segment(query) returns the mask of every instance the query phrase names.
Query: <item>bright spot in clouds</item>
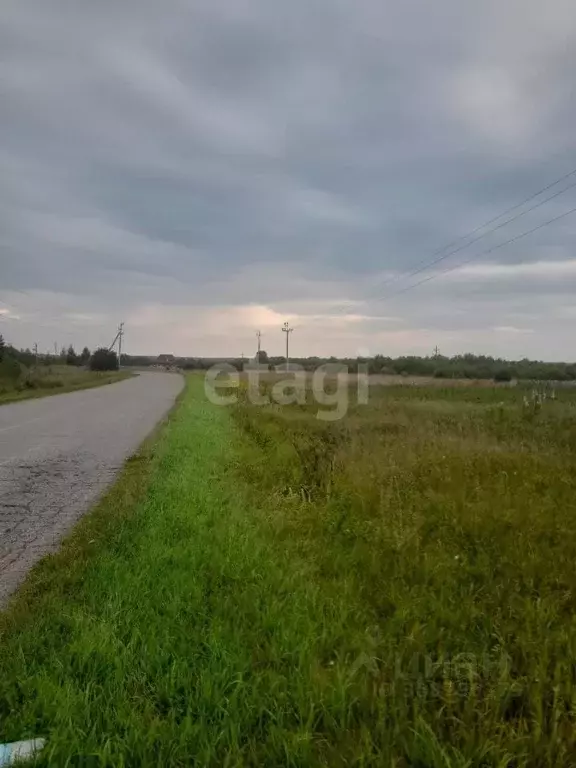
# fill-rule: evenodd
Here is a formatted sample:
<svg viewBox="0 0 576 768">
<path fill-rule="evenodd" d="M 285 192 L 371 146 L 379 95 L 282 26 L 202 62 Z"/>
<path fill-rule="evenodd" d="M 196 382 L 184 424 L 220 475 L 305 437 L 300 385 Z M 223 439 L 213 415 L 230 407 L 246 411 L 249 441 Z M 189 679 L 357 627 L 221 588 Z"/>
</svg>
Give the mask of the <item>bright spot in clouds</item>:
<svg viewBox="0 0 576 768">
<path fill-rule="evenodd" d="M 279 6 L 266 0 L 216 0 L 69 4 L 61 0 L 11 0 L 3 6 L 0 39 L 4 59 L 0 145 L 0 332 L 18 346 L 109 345 L 121 319 L 126 322 L 126 350 L 132 353 L 232 356 L 253 354 L 259 328 L 268 354 L 282 354 L 284 320 L 295 328 L 292 340 L 294 355 L 356 355 L 361 348 L 385 354 L 429 354 L 437 344 L 444 354 L 468 351 L 512 357 L 573 358 L 576 217 L 567 218 L 483 259 L 481 251 L 576 206 L 573 190 L 437 266 L 439 270 L 475 254 L 474 262 L 406 292 L 401 290 L 434 271 L 402 279 L 440 248 L 576 167 L 573 133 L 576 107 L 571 97 L 576 59 L 576 6 L 563 0 L 456 3 L 452 0 L 385 5 L 377 0 L 336 3 L 331 0 L 299 0 Z"/>
</svg>

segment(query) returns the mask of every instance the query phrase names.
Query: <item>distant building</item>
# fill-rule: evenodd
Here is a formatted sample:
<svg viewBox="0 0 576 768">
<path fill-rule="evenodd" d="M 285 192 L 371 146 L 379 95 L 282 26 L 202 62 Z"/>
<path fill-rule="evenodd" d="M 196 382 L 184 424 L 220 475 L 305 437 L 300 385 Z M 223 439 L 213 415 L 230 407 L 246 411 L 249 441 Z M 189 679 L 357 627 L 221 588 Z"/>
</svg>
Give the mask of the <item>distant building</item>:
<svg viewBox="0 0 576 768">
<path fill-rule="evenodd" d="M 157 364 L 162 365 L 174 365 L 176 361 L 175 355 L 169 354 L 162 354 L 157 357 Z"/>
</svg>

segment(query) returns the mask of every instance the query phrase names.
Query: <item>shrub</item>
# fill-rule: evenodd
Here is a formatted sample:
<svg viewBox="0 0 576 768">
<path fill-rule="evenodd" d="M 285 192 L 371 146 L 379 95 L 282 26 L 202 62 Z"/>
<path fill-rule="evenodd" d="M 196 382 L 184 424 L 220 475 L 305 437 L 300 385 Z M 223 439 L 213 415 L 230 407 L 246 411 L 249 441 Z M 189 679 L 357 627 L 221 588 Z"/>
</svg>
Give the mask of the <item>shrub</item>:
<svg viewBox="0 0 576 768">
<path fill-rule="evenodd" d="M 66 356 L 66 364 L 70 366 L 75 366 L 80 364 L 80 358 L 76 353 L 72 345 L 70 345 L 67 351 Z"/>
<path fill-rule="evenodd" d="M 92 355 L 90 359 L 90 369 L 93 371 L 115 371 L 119 369 L 119 364 L 118 357 L 115 351 L 104 348 L 98 348 Z"/>
<path fill-rule="evenodd" d="M 48 377 L 40 377 L 35 380 L 34 384 L 34 388 L 41 389 L 51 389 L 60 388 L 64 386 L 64 382 L 62 378 Z"/>
<path fill-rule="evenodd" d="M 499 369 L 494 375 L 494 382 L 510 382 L 512 379 L 512 375 L 509 369 Z"/>
<path fill-rule="evenodd" d="M 20 363 L 13 358 L 6 356 L 0 363 L 0 380 L 14 382 L 20 378 L 22 370 Z"/>
</svg>

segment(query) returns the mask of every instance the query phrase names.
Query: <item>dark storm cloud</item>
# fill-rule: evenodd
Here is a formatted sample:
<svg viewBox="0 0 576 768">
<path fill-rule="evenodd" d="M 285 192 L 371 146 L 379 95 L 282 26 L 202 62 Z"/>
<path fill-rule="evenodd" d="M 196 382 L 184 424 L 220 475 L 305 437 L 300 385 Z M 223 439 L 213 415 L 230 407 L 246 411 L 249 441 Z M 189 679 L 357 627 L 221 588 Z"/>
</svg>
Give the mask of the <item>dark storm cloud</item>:
<svg viewBox="0 0 576 768">
<path fill-rule="evenodd" d="M 162 344 L 162 323 L 188 303 L 202 308 L 262 305 L 274 312 L 294 312 L 321 337 L 326 317 L 350 300 L 366 318 L 393 315 L 413 334 L 401 340 L 414 348 L 428 344 L 427 332 L 475 331 L 474 344 L 494 343 L 493 333 L 514 335 L 509 314 L 528 315 L 521 302 L 538 308 L 540 326 L 554 333 L 558 354 L 570 355 L 557 302 L 569 313 L 571 276 L 553 269 L 545 283 L 526 272 L 497 273 L 497 279 L 464 270 L 456 281 L 443 277 L 402 296 L 392 296 L 404 283 L 378 289 L 379 285 L 575 166 L 573 73 L 576 62 L 576 13 L 571 3 L 557 0 L 544 7 L 535 2 L 407 2 L 391 8 L 374 0 L 277 3 L 260 0 L 222 0 L 72 4 L 59 0 L 21 0 L 4 5 L 0 27 L 2 49 L 0 171 L 0 297 L 22 315 L 9 329 L 22 344 L 34 333 L 44 310 L 65 328 L 64 314 L 81 320 L 132 311 L 136 328 L 154 317 Z M 483 259 L 501 264 L 570 261 L 575 224 L 570 219 Z M 570 192 L 475 246 L 481 262 L 481 250 L 576 205 L 576 194 Z M 363 334 L 374 344 L 386 344 L 379 320 L 350 321 L 358 344 Z M 538 334 L 529 333 L 534 355 L 549 351 Z M 326 304 L 324 315 L 309 308 L 314 302 Z"/>
</svg>

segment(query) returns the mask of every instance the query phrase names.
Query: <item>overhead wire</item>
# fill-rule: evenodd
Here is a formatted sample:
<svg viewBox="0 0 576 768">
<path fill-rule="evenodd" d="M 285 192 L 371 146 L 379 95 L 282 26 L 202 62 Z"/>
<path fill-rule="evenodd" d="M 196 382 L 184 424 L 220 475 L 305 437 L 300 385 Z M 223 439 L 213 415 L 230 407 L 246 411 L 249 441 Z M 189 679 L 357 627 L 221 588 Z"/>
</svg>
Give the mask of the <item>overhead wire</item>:
<svg viewBox="0 0 576 768">
<path fill-rule="evenodd" d="M 576 182 L 533 206 L 473 239 L 438 259 L 434 258 L 461 242 L 468 240 L 476 233 L 494 223 L 509 213 L 520 208 L 550 189 L 576 174 L 575 168 L 544 187 L 533 193 L 522 201 L 508 208 L 498 215 L 478 226 L 466 234 L 457 238 L 448 244 L 438 249 L 429 256 L 417 263 L 418 269 L 412 271 L 408 270 L 390 278 L 379 285 L 380 290 L 390 284 L 403 279 L 408 279 L 471 245 L 498 230 L 574 187 Z"/>
<path fill-rule="evenodd" d="M 476 259 L 494 252 L 535 232 L 570 215 L 576 213 L 576 207 L 567 211 L 540 224 L 533 228 L 481 252 L 473 255 L 465 260 L 433 274 L 419 281 L 393 293 L 385 298 L 390 299 L 407 292 L 421 285 L 432 281 L 443 275 L 457 270 L 470 263 Z"/>
</svg>

